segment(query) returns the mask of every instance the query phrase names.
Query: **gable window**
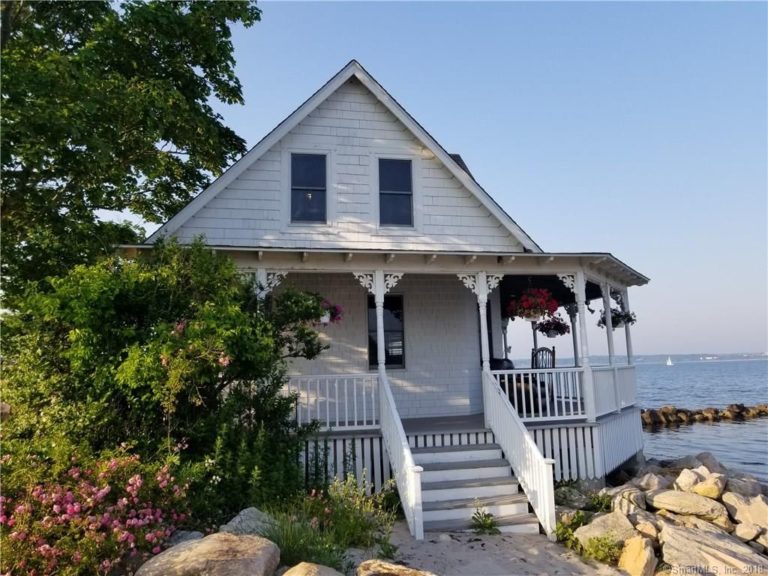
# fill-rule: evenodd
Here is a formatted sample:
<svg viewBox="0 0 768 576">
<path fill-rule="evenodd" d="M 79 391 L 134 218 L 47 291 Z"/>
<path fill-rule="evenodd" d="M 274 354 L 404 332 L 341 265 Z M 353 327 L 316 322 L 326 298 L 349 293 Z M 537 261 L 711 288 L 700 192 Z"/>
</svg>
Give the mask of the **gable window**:
<svg viewBox="0 0 768 576">
<path fill-rule="evenodd" d="M 291 222 L 305 222 L 326 223 L 326 156 L 321 154 L 291 154 Z"/>
<path fill-rule="evenodd" d="M 390 159 L 379 159 L 380 220 L 380 225 L 413 226 L 413 197 L 412 174 L 412 164 L 410 160 Z"/>
<path fill-rule="evenodd" d="M 386 367 L 397 368 L 404 368 L 404 332 L 403 309 L 403 295 L 386 295 L 384 299 L 384 313 L 385 363 Z M 369 367 L 378 367 L 378 346 L 375 300 L 373 296 L 368 296 L 368 349 Z"/>
</svg>

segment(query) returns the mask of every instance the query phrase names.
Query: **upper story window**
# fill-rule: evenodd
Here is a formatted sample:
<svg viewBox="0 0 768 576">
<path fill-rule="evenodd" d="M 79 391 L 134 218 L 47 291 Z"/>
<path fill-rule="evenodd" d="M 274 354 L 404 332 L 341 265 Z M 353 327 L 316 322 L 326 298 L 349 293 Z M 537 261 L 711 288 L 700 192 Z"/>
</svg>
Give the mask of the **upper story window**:
<svg viewBox="0 0 768 576">
<path fill-rule="evenodd" d="M 322 154 L 291 154 L 291 222 L 313 222 L 326 223 L 326 156 Z"/>
<path fill-rule="evenodd" d="M 410 160 L 392 159 L 379 159 L 380 220 L 380 225 L 413 226 L 413 197 L 412 174 L 412 164 Z"/>
</svg>

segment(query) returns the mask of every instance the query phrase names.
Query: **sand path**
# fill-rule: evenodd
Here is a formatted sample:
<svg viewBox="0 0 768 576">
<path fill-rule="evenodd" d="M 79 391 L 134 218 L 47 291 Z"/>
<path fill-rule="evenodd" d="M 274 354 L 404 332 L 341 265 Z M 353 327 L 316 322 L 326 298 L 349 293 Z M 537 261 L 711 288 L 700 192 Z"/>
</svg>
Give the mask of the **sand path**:
<svg viewBox="0 0 768 576">
<path fill-rule="evenodd" d="M 551 542 L 543 535 L 488 535 L 480 536 L 470 533 L 453 533 L 449 534 L 427 533 L 423 541 L 416 541 L 410 535 L 404 521 L 397 521 L 391 540 L 398 548 L 395 560 L 411 567 L 430 571 L 441 576 L 471 576 L 568 575 L 592 574 L 617 576 L 624 573 L 607 566 L 597 563 L 587 563 L 574 553 L 558 543 Z"/>
</svg>

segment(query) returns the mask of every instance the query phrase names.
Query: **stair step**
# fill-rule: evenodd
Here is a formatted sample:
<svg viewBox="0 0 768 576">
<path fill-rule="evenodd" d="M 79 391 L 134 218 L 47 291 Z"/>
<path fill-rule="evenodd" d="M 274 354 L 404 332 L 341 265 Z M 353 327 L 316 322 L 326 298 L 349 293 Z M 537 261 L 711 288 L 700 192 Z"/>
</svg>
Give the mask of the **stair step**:
<svg viewBox="0 0 768 576">
<path fill-rule="evenodd" d="M 419 464 L 424 468 L 421 476 L 423 482 L 427 483 L 443 481 L 490 478 L 494 478 L 508 474 L 511 475 L 511 468 L 505 459 L 493 459 L 491 460 L 478 460 L 455 462 L 436 462 Z"/>
<path fill-rule="evenodd" d="M 475 462 L 485 460 L 498 459 L 502 457 L 502 452 L 501 447 L 496 444 L 477 444 L 475 445 L 437 447 L 424 447 L 412 449 L 413 456 L 416 463 L 421 465 L 429 463 L 444 462 Z"/>
<path fill-rule="evenodd" d="M 495 517 L 496 526 L 503 533 L 524 533 L 535 534 L 539 533 L 539 526 L 538 521 L 535 515 L 530 513 Z M 472 527 L 470 519 L 461 519 L 457 520 L 446 520 L 424 521 L 424 531 L 429 532 L 471 531 Z"/>
<path fill-rule="evenodd" d="M 497 496 L 474 498 L 466 498 L 451 500 L 423 502 L 423 511 L 439 510 L 459 508 L 469 508 L 474 509 L 478 507 L 482 508 L 486 506 L 497 505 L 525 503 L 527 505 L 527 499 L 525 495 L 520 493 L 503 496 Z"/>
<path fill-rule="evenodd" d="M 519 493 L 519 486 L 514 476 L 502 476 L 479 479 L 475 478 L 460 480 L 429 482 L 422 483 L 422 502 L 444 501 L 492 497 L 504 497 Z"/>
<path fill-rule="evenodd" d="M 468 469 L 491 468 L 503 467 L 510 468 L 509 462 L 502 458 L 483 460 L 472 461 L 450 462 L 441 462 L 425 463 L 421 465 L 425 472 L 448 470 L 461 470 Z"/>
<path fill-rule="evenodd" d="M 480 479 L 474 479 L 428 482 L 422 483 L 422 492 L 430 490 L 437 490 L 461 488 L 477 488 L 485 486 L 512 485 L 519 484 L 514 476 L 499 476 Z"/>
<path fill-rule="evenodd" d="M 490 444 L 475 444 L 455 446 L 425 447 L 411 448 L 411 452 L 414 454 L 433 453 L 468 452 L 466 451 L 483 450 L 493 450 L 502 448 L 497 444 L 494 443 Z"/>
</svg>

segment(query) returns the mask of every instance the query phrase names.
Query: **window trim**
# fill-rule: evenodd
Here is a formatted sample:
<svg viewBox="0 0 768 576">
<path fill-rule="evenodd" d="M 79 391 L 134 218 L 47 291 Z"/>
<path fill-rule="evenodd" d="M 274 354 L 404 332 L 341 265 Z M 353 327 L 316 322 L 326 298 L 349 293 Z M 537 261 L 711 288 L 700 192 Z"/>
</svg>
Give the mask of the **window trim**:
<svg viewBox="0 0 768 576">
<path fill-rule="evenodd" d="M 327 224 L 328 218 L 328 158 L 326 154 L 298 152 L 294 151 L 290 153 L 290 165 L 289 169 L 290 175 L 290 210 L 289 217 L 292 224 Z M 308 157 L 312 156 L 319 157 L 323 157 L 325 166 L 325 181 L 323 187 L 303 186 L 294 186 L 293 181 L 293 161 L 295 156 L 301 156 Z M 294 220 L 294 191 L 307 192 L 324 192 L 323 220 Z"/>
<path fill-rule="evenodd" d="M 402 364 L 393 365 L 387 365 L 385 357 L 385 368 L 388 370 L 405 370 L 407 366 L 406 361 L 405 316 L 405 299 L 402 293 L 397 293 L 393 294 L 385 294 L 385 306 L 387 299 L 396 298 L 400 300 L 401 304 L 401 309 L 403 317 L 402 326 L 402 330 L 399 332 L 402 336 Z M 368 369 L 375 370 L 378 366 L 378 357 L 375 364 L 371 364 L 371 356 L 370 339 L 372 334 L 375 334 L 378 338 L 377 329 L 375 322 L 373 327 L 368 323 L 366 334 L 369 344 L 367 355 Z M 366 317 L 370 317 L 368 313 L 372 310 L 375 312 L 375 303 L 374 296 L 369 294 L 366 299 Z M 373 301 L 373 308 L 369 304 Z M 386 331 L 385 329 L 385 342 L 386 340 Z"/>
<path fill-rule="evenodd" d="M 370 169 L 371 205 L 372 223 L 378 233 L 394 236 L 410 236 L 422 230 L 422 204 L 421 183 L 422 163 L 420 158 L 412 155 L 382 149 L 370 153 Z M 380 205 L 379 173 L 379 159 L 390 160 L 409 160 L 411 165 L 412 225 L 381 224 Z"/>
<path fill-rule="evenodd" d="M 280 215 L 275 219 L 279 222 L 278 226 L 284 231 L 314 233 L 320 227 L 333 228 L 336 224 L 336 191 L 335 187 L 336 177 L 334 150 L 327 148 L 288 147 L 282 150 L 280 156 L 280 170 L 281 180 L 279 188 L 280 199 Z M 324 155 L 326 159 L 326 220 L 313 222 L 307 221 L 292 221 L 292 154 Z"/>
</svg>

